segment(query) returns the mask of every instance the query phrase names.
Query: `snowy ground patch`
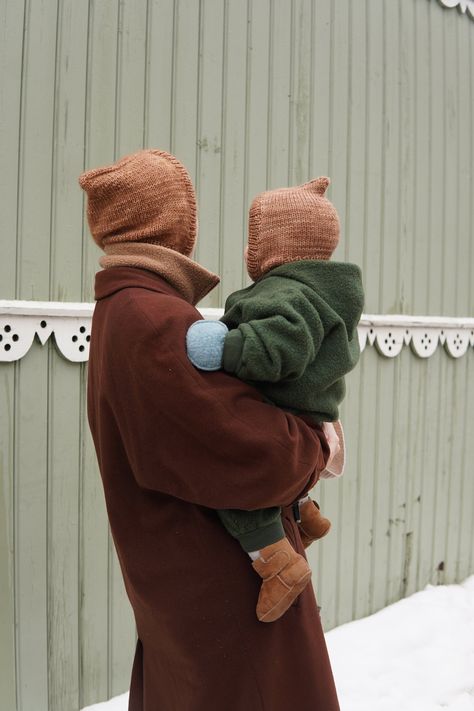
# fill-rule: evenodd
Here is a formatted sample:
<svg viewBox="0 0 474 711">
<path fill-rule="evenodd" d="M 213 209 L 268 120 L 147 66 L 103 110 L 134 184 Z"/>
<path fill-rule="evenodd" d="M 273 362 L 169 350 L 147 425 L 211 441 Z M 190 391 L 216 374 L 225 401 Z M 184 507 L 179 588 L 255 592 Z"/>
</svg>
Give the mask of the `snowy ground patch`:
<svg viewBox="0 0 474 711">
<path fill-rule="evenodd" d="M 460 585 L 429 587 L 367 618 L 344 625 L 329 632 L 326 637 L 341 704 L 341 711 L 439 711 L 444 708 L 453 711 L 474 711 L 474 575 Z"/>
<path fill-rule="evenodd" d="M 329 632 L 326 637 L 339 695 L 341 711 L 474 711 L 474 575 L 460 585 L 429 587 L 367 618 L 344 625 Z M 107 702 L 87 707 L 87 711 L 127 711 L 128 693 Z"/>
<path fill-rule="evenodd" d="M 81 711 L 127 711 L 128 707 L 128 700 L 129 694 L 127 693 L 109 700 L 109 701 L 89 706 Z"/>
</svg>

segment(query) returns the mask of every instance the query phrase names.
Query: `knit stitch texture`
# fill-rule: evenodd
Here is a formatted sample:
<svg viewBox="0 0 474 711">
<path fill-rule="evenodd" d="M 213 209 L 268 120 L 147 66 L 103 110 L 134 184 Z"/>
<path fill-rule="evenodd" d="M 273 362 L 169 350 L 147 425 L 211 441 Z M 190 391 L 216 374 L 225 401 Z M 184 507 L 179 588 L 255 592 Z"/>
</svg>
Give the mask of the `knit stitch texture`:
<svg viewBox="0 0 474 711">
<path fill-rule="evenodd" d="M 249 215 L 249 233 L 247 266 L 250 277 L 255 281 L 271 269 L 280 265 L 301 260 L 329 260 L 339 241 L 340 226 L 338 215 L 332 203 L 324 196 L 330 181 L 328 177 L 321 177 L 300 186 L 263 192 L 253 200 Z"/>
</svg>

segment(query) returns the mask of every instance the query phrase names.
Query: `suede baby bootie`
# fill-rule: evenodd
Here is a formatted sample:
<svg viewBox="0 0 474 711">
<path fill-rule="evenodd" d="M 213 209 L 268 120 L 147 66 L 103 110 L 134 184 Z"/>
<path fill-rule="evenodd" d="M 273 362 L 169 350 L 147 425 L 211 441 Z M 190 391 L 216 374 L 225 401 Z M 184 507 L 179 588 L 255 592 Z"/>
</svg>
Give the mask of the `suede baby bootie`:
<svg viewBox="0 0 474 711">
<path fill-rule="evenodd" d="M 311 571 L 305 558 L 296 552 L 292 547 L 287 538 L 283 539 L 260 550 L 260 557 L 253 562 L 252 566 L 263 579 L 256 610 L 258 619 L 262 622 L 273 622 L 282 616 L 309 582 L 311 577 Z"/>
<path fill-rule="evenodd" d="M 298 524 L 303 545 L 306 549 L 313 541 L 324 537 L 329 531 L 331 527 L 331 522 L 321 514 L 317 503 L 310 499 L 299 504 L 300 520 Z"/>
</svg>

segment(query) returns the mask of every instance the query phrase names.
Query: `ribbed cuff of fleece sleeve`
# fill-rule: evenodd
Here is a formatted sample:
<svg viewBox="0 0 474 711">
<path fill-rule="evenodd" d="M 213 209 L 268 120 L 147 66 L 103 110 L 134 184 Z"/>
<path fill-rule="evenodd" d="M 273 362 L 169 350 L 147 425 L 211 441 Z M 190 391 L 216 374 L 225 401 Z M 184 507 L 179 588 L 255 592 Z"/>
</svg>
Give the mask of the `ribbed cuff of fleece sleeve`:
<svg viewBox="0 0 474 711">
<path fill-rule="evenodd" d="M 243 347 L 243 336 L 239 328 L 231 330 L 226 336 L 224 341 L 223 360 L 222 366 L 224 370 L 231 373 L 235 373 L 239 368 Z"/>
</svg>

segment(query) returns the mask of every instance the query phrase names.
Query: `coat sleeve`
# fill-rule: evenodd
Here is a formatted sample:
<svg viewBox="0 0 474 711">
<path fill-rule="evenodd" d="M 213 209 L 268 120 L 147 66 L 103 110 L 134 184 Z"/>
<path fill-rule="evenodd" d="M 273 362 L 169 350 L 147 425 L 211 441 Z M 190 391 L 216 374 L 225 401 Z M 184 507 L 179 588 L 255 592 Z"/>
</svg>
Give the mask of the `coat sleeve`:
<svg viewBox="0 0 474 711">
<path fill-rule="evenodd" d="M 324 337 L 324 329 L 318 311 L 300 289 L 278 294 L 278 300 L 273 293 L 259 293 L 255 298 L 243 304 L 240 325 L 229 332 L 224 342 L 223 367 L 227 372 L 232 373 L 245 380 L 269 382 L 278 382 L 282 380 L 300 378 L 309 363 L 315 358 Z"/>
<path fill-rule="evenodd" d="M 144 488 L 159 491 L 190 502 L 212 508 L 236 508 L 249 510 L 290 504 L 313 485 L 328 456 L 328 446 L 321 429 L 264 402 L 258 392 L 238 379 L 222 372 L 206 373 L 196 370 L 185 355 L 185 333 L 198 313 L 183 302 L 186 309 L 177 329 L 176 316 L 167 323 L 161 317 L 157 325 L 143 309 L 133 314 L 133 334 L 128 336 L 126 348 L 118 344 L 110 350 L 111 363 L 107 369 L 109 409 L 119 430 L 127 458 L 137 483 Z"/>
</svg>

